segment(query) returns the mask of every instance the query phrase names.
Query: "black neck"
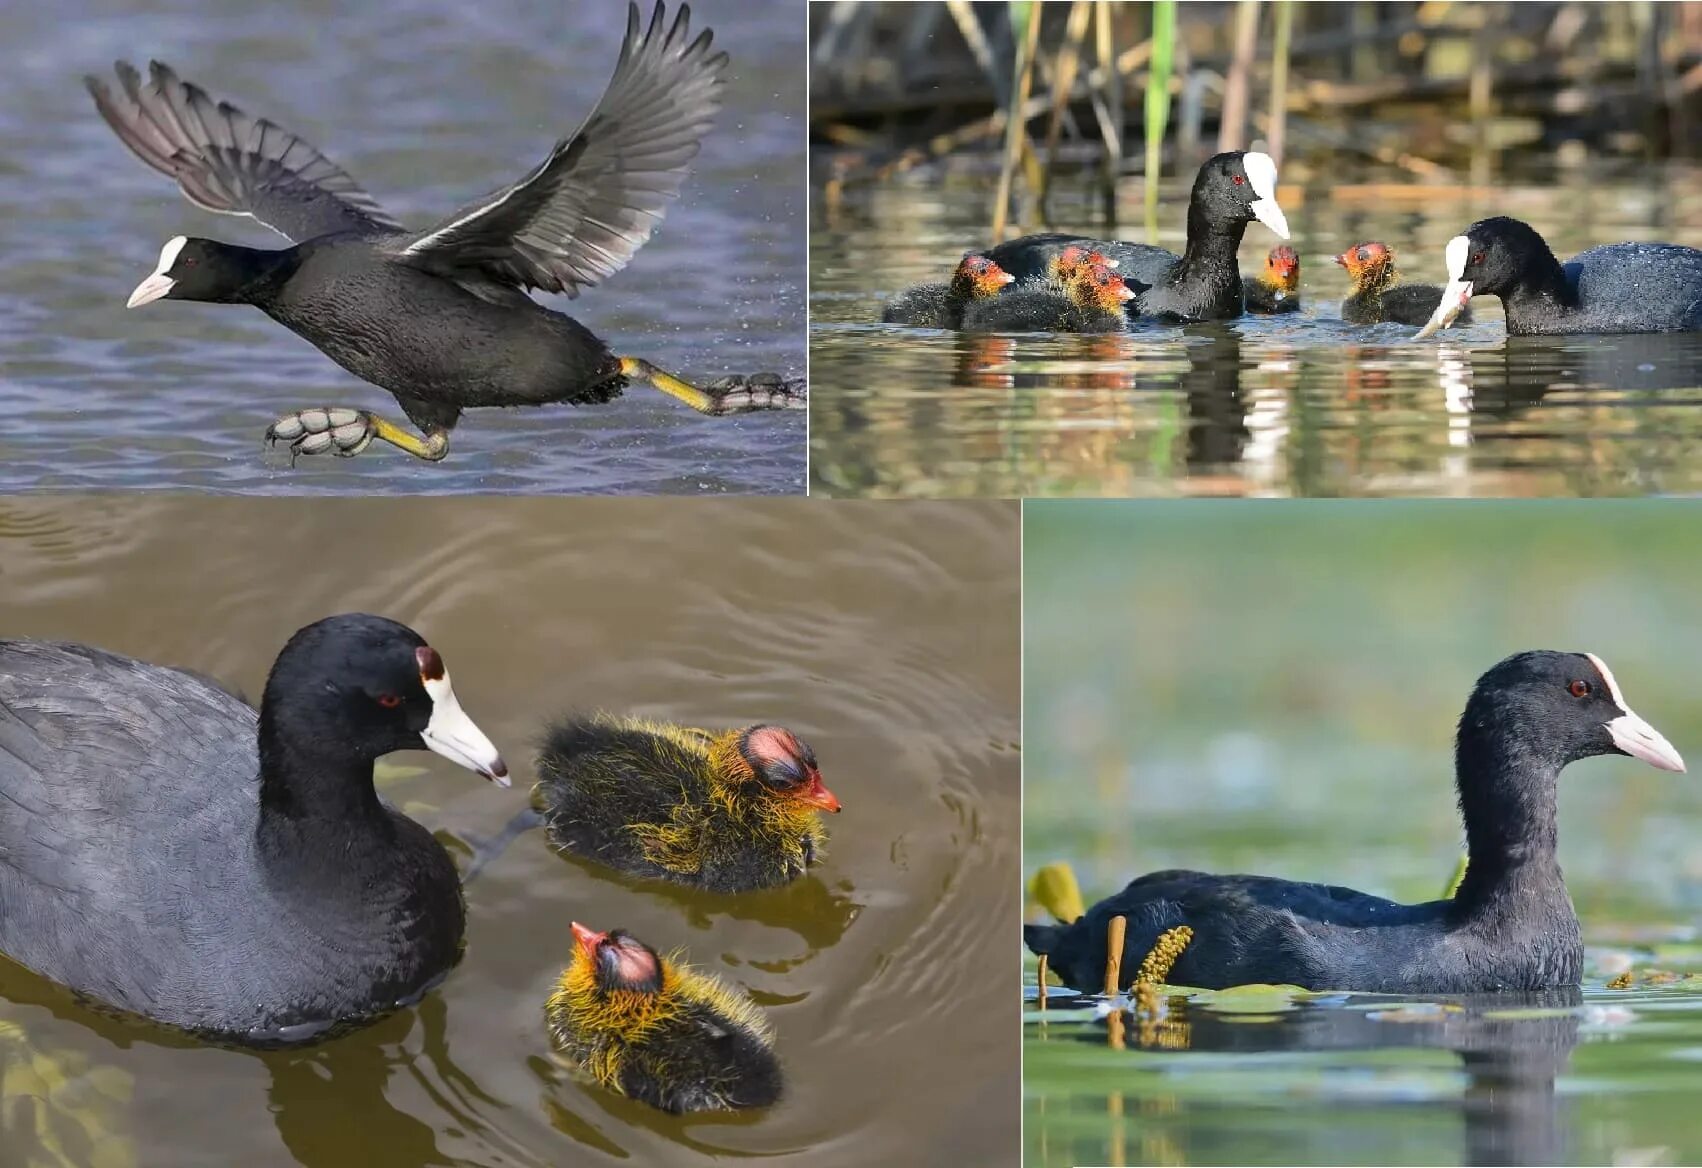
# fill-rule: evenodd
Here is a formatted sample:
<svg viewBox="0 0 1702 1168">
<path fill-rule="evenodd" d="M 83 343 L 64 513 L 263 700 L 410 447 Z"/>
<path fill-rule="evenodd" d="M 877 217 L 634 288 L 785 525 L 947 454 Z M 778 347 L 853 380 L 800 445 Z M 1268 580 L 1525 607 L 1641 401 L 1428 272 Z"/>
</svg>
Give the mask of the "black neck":
<svg viewBox="0 0 1702 1168">
<path fill-rule="evenodd" d="M 1468 869 L 1454 900 L 1468 912 L 1516 897 L 1566 898 L 1557 858 L 1557 781 L 1563 763 L 1537 755 L 1514 744 L 1475 730 L 1462 730 L 1456 749 L 1460 808 L 1466 829 Z"/>
<path fill-rule="evenodd" d="M 269 694 L 262 706 L 259 723 L 260 804 L 262 826 L 323 821 L 350 828 L 385 821 L 386 817 L 372 781 L 375 758 L 334 736 L 315 739 L 304 733 L 287 734 Z"/>
<path fill-rule="evenodd" d="M 300 248 L 260 249 L 220 243 L 229 259 L 229 266 L 245 277 L 221 297 L 222 303 L 265 304 L 299 267 L 302 259 Z"/>
<path fill-rule="evenodd" d="M 1548 316 L 1577 309 L 1576 297 L 1559 262 L 1540 238 L 1524 262 L 1515 285 L 1501 295 L 1505 309 L 1510 313 L 1538 313 Z"/>
<path fill-rule="evenodd" d="M 1191 199 L 1189 207 L 1187 241 L 1183 257 L 1183 266 L 1191 271 L 1203 263 L 1224 267 L 1238 276 L 1238 252 L 1247 224 L 1245 220 L 1226 224 L 1213 223 L 1196 199 Z"/>
</svg>

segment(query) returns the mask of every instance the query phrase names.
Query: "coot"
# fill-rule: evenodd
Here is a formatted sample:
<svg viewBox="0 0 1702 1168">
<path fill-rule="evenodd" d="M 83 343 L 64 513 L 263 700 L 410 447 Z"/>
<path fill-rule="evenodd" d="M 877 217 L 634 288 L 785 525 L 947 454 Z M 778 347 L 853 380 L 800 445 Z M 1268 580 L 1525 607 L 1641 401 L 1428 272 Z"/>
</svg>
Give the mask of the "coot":
<svg viewBox="0 0 1702 1168">
<path fill-rule="evenodd" d="M 973 332 L 1055 332 L 1094 333 L 1122 332 L 1127 325 L 1122 306 L 1135 295 L 1117 274 L 1103 264 L 1080 261 L 1081 248 L 1070 247 L 1053 260 L 1053 279 L 1029 281 L 993 298 L 972 303 L 964 313 L 962 329 Z"/>
<path fill-rule="evenodd" d="M 1209 159 L 1197 174 L 1189 201 L 1186 249 L 1181 256 L 1162 248 L 1055 233 L 1030 235 L 995 246 L 983 253 L 1020 280 L 1044 276 L 1048 261 L 1070 244 L 1095 248 L 1117 262 L 1116 271 L 1137 295 L 1127 307 L 1128 315 L 1183 320 L 1231 319 L 1242 315 L 1245 301 L 1236 256 L 1246 225 L 1256 219 L 1286 240 L 1289 236 L 1286 220 L 1276 201 L 1277 168 L 1270 156 L 1257 152 L 1227 152 Z"/>
<path fill-rule="evenodd" d="M 960 326 L 964 310 L 970 302 L 994 296 L 1015 279 L 991 260 L 975 255 L 967 255 L 959 263 L 950 282 L 921 284 L 907 290 L 887 305 L 882 314 L 882 322 L 937 329 L 956 329 Z"/>
<path fill-rule="evenodd" d="M 1437 285 L 1400 283 L 1392 250 L 1380 241 L 1366 241 L 1333 258 L 1346 271 L 1354 283 L 1354 292 L 1341 303 L 1342 320 L 1352 324 L 1372 324 L 1389 322 L 1423 325 L 1435 311 L 1443 296 L 1443 289 Z M 1458 318 L 1462 323 L 1470 320 L 1470 308 L 1462 308 Z"/>
<path fill-rule="evenodd" d="M 1562 265 L 1539 234 L 1526 223 L 1505 216 L 1481 220 L 1448 242 L 1444 251 L 1449 280 L 1440 304 L 1415 339 L 1426 337 L 1451 324 L 1473 295 L 1490 294 L 1502 298 L 1508 332 L 1515 335 L 1596 333 L 1607 334 L 1702 331 L 1702 249 L 1662 243 L 1619 243 L 1591 248 Z"/>
<path fill-rule="evenodd" d="M 403 228 L 343 171 L 301 138 L 211 97 L 155 61 L 147 84 L 125 61 L 116 64 L 120 93 L 91 76 L 86 83 L 102 116 L 136 157 L 173 178 L 192 202 L 209 210 L 250 216 L 297 242 L 293 248 L 262 250 L 180 235 L 164 244 L 156 270 L 130 295 L 129 308 L 164 299 L 253 304 L 354 374 L 390 391 L 424 438 L 364 410 L 339 407 L 301 410 L 277 419 L 266 438 L 288 443 L 293 453 L 356 455 L 378 438 L 427 460 L 442 459 L 464 408 L 602 402 L 618 397 L 630 379 L 643 379 L 705 414 L 804 406 L 800 388 L 767 374 L 697 388 L 637 358 L 617 356 L 579 321 L 533 302 L 525 288 L 575 295 L 623 268 L 661 220 L 720 105 L 726 54 L 710 52 L 711 33 L 689 38 L 689 9 L 683 5 L 670 28 L 659 0 L 645 32 L 635 4 L 610 86 L 586 122 L 525 176 L 421 232 Z"/>
<path fill-rule="evenodd" d="M 1295 249 L 1286 245 L 1281 245 L 1269 251 L 1264 269 L 1259 276 L 1246 287 L 1245 305 L 1247 313 L 1262 314 L 1278 314 L 1298 311 L 1301 305 L 1299 290 L 1299 258 Z"/>
<path fill-rule="evenodd" d="M 681 965 L 621 930 L 601 933 L 573 921 L 574 954 L 545 1008 L 553 1039 L 575 1070 L 607 1089 L 672 1113 L 732 1110 L 770 1106 L 782 1095 L 783 1077 L 766 1020 L 751 1000 L 714 977 Z"/>
<path fill-rule="evenodd" d="M 110 1006 L 227 1041 L 258 1044 L 296 1043 L 386 1012 L 418 998 L 445 976 L 460 955 L 464 910 L 454 864 L 428 830 L 382 803 L 373 789 L 373 761 L 395 750 L 430 749 L 506 787 L 506 768 L 493 745 L 460 708 L 441 656 L 405 625 L 370 615 L 342 615 L 311 624 L 290 638 L 271 669 L 259 710 L 190 672 L 145 663 L 82 645 L 19 640 L 0 643 L 0 950 L 24 966 Z"/>
<path fill-rule="evenodd" d="M 1580 929 L 1556 859 L 1557 779 L 1566 764 L 1595 755 L 1625 753 L 1666 771 L 1685 768 L 1675 748 L 1627 706 L 1612 672 L 1595 655 L 1539 651 L 1510 656 L 1480 677 L 1458 725 L 1455 776 L 1469 854 L 1468 871 L 1453 899 L 1407 906 L 1346 888 L 1254 876 L 1216 876 L 1190 871 L 1163 871 L 1140 877 L 1069 925 L 1025 927 L 1025 939 L 1069 985 L 1091 993 L 1102 988 L 1108 921 L 1119 914 L 1128 919 L 1121 975 L 1126 986 L 1160 933 L 1179 925 L 1191 926 L 1193 937 L 1168 976 L 1174 984 L 1213 988 L 1252 983 L 1295 984 L 1306 988 L 1396 993 L 1457 993 L 1540 989 L 1578 984 L 1582 960 Z"/>
<path fill-rule="evenodd" d="M 605 714 L 567 718 L 549 730 L 541 751 L 533 797 L 552 842 L 559 848 L 634 875 L 731 892 L 777 886 L 797 878 L 820 859 L 826 839 L 818 811 L 838 812 L 841 803 L 825 786 L 813 750 L 782 726 L 760 725 L 718 732 Z"/>
</svg>

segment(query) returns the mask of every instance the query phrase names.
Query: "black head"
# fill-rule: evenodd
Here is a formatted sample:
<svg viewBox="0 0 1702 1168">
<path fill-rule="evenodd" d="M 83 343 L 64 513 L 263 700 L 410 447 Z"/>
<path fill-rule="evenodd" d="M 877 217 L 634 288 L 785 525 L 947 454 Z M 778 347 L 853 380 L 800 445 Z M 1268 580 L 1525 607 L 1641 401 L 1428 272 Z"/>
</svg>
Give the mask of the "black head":
<svg viewBox="0 0 1702 1168">
<path fill-rule="evenodd" d="M 1222 227 L 1250 222 L 1257 219 L 1283 239 L 1290 238 L 1286 219 L 1276 200 L 1277 169 L 1269 154 L 1237 151 L 1215 155 L 1201 167 L 1193 187 L 1190 204 L 1190 228 L 1195 217 L 1203 215 L 1210 225 Z"/>
<path fill-rule="evenodd" d="M 661 960 L 655 951 L 625 931 L 617 929 L 605 933 L 596 931 L 577 922 L 572 922 L 571 927 L 580 956 L 590 966 L 594 983 L 602 992 L 619 991 L 652 994 L 661 992 L 663 981 Z"/>
<path fill-rule="evenodd" d="M 1668 741 L 1628 707 L 1610 670 L 1596 655 L 1545 651 L 1519 653 L 1500 662 L 1480 678 L 1459 723 L 1459 744 L 1462 760 L 1474 744 L 1492 744 L 1500 755 L 1531 761 L 1555 771 L 1574 761 L 1603 754 L 1626 754 L 1663 770 L 1684 771 L 1684 762 Z M 1462 783 L 1468 779 L 1462 764 Z"/>
<path fill-rule="evenodd" d="M 753 770 L 758 781 L 776 795 L 831 812 L 838 812 L 841 806 L 838 800 L 824 785 L 813 750 L 787 729 L 771 725 L 757 725 L 744 730 L 739 745 L 740 753 Z"/>
<path fill-rule="evenodd" d="M 135 289 L 127 302 L 127 307 L 135 308 L 163 298 L 208 302 L 236 302 L 260 273 L 255 264 L 255 256 L 265 254 L 210 240 L 177 236 L 168 241 L 162 249 L 157 269 Z"/>
<path fill-rule="evenodd" d="M 411 629 L 395 621 L 364 614 L 347 614 L 324 619 L 299 630 L 282 649 L 268 678 L 262 703 L 262 741 L 279 740 L 297 753 L 334 754 L 365 762 L 396 750 L 429 749 L 505 787 L 509 784 L 505 765 L 492 743 L 463 711 L 453 691 L 442 657 Z"/>
<path fill-rule="evenodd" d="M 1450 282 L 1469 285 L 1469 295 L 1485 294 L 1504 296 L 1522 287 L 1540 283 L 1542 279 L 1558 271 L 1558 262 L 1542 237 L 1526 223 L 1507 217 L 1494 217 L 1477 222 L 1446 245 L 1445 258 Z"/>
</svg>

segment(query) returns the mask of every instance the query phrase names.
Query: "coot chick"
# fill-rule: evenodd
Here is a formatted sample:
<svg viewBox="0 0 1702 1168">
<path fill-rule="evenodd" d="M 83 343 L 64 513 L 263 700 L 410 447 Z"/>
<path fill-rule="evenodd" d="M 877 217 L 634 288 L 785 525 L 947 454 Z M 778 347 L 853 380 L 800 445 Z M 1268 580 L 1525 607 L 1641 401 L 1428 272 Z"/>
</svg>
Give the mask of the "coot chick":
<svg viewBox="0 0 1702 1168">
<path fill-rule="evenodd" d="M 1236 256 L 1247 224 L 1257 219 L 1285 240 L 1290 236 L 1285 218 L 1276 201 L 1277 170 L 1273 160 L 1261 152 L 1227 152 L 1207 160 L 1196 177 L 1189 201 L 1186 249 L 1181 256 L 1162 248 L 1052 233 L 1027 236 L 998 245 L 983 252 L 1020 281 L 1043 275 L 1050 258 L 1071 244 L 1095 248 L 1117 262 L 1117 272 L 1138 295 L 1127 307 L 1129 317 L 1150 316 L 1180 320 L 1232 319 L 1243 314 L 1244 294 Z"/>
<path fill-rule="evenodd" d="M 1299 257 L 1294 248 L 1281 244 L 1268 253 L 1264 270 L 1245 290 L 1245 307 L 1247 312 L 1257 314 L 1278 314 L 1298 311 L 1300 307 L 1299 282 Z"/>
<path fill-rule="evenodd" d="M 427 829 L 381 802 L 373 786 L 374 760 L 396 750 L 429 749 L 506 787 L 507 771 L 494 746 L 461 709 L 440 655 L 405 625 L 373 616 L 343 614 L 297 631 L 275 660 L 258 709 L 187 671 L 153 665 L 82 645 L 19 640 L 0 643 L 0 896 L 0 951 L 38 973 L 110 1006 L 225 1041 L 263 1045 L 302 1041 L 382 1014 L 419 998 L 446 975 L 459 957 L 465 916 L 455 865 Z"/>
<path fill-rule="evenodd" d="M 602 934 L 574 921 L 575 953 L 545 1008 L 552 1037 L 573 1068 L 605 1088 L 673 1114 L 771 1106 L 782 1095 L 783 1079 L 766 1020 L 750 1000 L 714 977 L 678 964 L 620 929 Z"/>
<path fill-rule="evenodd" d="M 913 286 L 887 305 L 882 314 L 882 322 L 925 328 L 956 329 L 960 326 L 964 310 L 971 301 L 995 296 L 1015 279 L 991 260 L 971 254 L 961 260 L 949 283 L 932 283 Z"/>
<path fill-rule="evenodd" d="M 1449 241 L 1444 250 L 1449 280 L 1440 304 L 1415 340 L 1451 325 L 1472 295 L 1490 294 L 1501 297 L 1509 333 L 1514 335 L 1617 334 L 1702 330 L 1702 249 L 1662 243 L 1620 243 L 1593 247 L 1561 265 L 1540 235 L 1527 224 L 1507 216 L 1482 220 Z"/>
<path fill-rule="evenodd" d="M 1135 295 L 1115 273 L 1102 264 L 1084 262 L 1080 248 L 1068 248 L 1052 261 L 1056 278 L 1031 282 L 1011 289 L 994 298 L 973 303 L 965 311 L 962 329 L 977 332 L 1026 332 L 1033 331 L 1087 333 L 1122 332 L 1127 325 L 1122 306 Z"/>
<path fill-rule="evenodd" d="M 1453 899 L 1413 905 L 1400 904 L 1345 888 L 1253 876 L 1217 876 L 1189 871 L 1163 871 L 1139 878 L 1068 926 L 1025 926 L 1025 939 L 1069 985 L 1091 993 L 1103 987 L 1107 923 L 1118 914 L 1128 918 L 1121 977 L 1126 985 L 1161 932 L 1180 925 L 1192 927 L 1192 939 L 1169 977 L 1176 984 L 1213 988 L 1252 983 L 1292 984 L 1314 989 L 1423 994 L 1545 989 L 1579 983 L 1582 959 L 1581 932 L 1556 859 L 1557 780 L 1566 764 L 1598 754 L 1627 754 L 1666 771 L 1685 768 L 1673 746 L 1627 706 L 1611 671 L 1595 655 L 1537 651 L 1510 656 L 1480 677 L 1458 725 L 1455 777 L 1470 859 L 1465 877 Z"/>
<path fill-rule="evenodd" d="M 1399 283 L 1393 251 L 1381 242 L 1367 241 L 1333 258 L 1344 268 L 1354 283 L 1354 292 L 1341 303 L 1342 320 L 1354 324 L 1373 324 L 1387 322 L 1420 325 L 1426 322 L 1441 302 L 1444 290 L 1437 285 Z M 1462 323 L 1470 321 L 1470 310 L 1463 307 L 1458 318 Z"/>
<path fill-rule="evenodd" d="M 726 54 L 710 53 L 711 33 L 690 40 L 687 6 L 668 28 L 660 0 L 646 32 L 633 5 L 612 81 L 588 120 L 524 177 L 424 231 L 406 230 L 336 165 L 299 137 L 219 101 L 155 61 L 147 84 L 127 62 L 117 62 L 118 94 L 93 77 L 85 81 L 102 116 L 136 157 L 173 178 L 191 201 L 208 210 L 250 216 L 296 242 L 293 248 L 262 250 L 180 235 L 164 244 L 156 270 L 130 295 L 129 308 L 164 299 L 253 304 L 358 377 L 391 391 L 423 438 L 366 410 L 339 407 L 302 410 L 280 417 L 267 431 L 267 441 L 288 443 L 293 453 L 356 455 L 378 438 L 429 461 L 445 457 L 451 430 L 468 407 L 606 403 L 639 378 L 706 414 L 804 406 L 798 388 L 768 374 L 697 388 L 637 358 L 617 356 L 582 323 L 531 300 L 528 287 L 573 295 L 622 269 L 659 223 L 720 106 Z"/>
<path fill-rule="evenodd" d="M 541 751 L 533 797 L 552 842 L 562 849 L 637 876 L 662 879 L 721 892 L 736 892 L 777 886 L 796 879 L 821 858 L 826 839 L 818 811 L 838 812 L 841 803 L 824 785 L 813 750 L 789 731 L 771 724 L 714 732 L 604 714 L 567 719 L 550 730 Z"/>
</svg>

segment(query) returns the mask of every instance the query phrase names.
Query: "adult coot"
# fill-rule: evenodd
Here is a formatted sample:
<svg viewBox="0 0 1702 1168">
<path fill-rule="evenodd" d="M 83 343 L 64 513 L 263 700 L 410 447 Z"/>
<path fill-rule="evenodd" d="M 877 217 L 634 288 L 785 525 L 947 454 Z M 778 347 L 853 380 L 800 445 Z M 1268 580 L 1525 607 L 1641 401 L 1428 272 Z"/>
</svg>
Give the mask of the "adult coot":
<svg viewBox="0 0 1702 1168">
<path fill-rule="evenodd" d="M 1426 337 L 1451 324 L 1473 295 L 1490 294 L 1501 298 L 1510 335 L 1702 331 L 1702 249 L 1662 243 L 1620 243 L 1591 248 L 1562 265 L 1539 234 L 1526 223 L 1506 216 L 1482 220 L 1448 242 L 1444 252 L 1449 281 L 1439 305 L 1415 339 Z"/>
<path fill-rule="evenodd" d="M 1116 271 L 1137 295 L 1127 306 L 1128 315 L 1184 320 L 1231 319 L 1242 315 L 1245 302 L 1236 254 L 1247 224 L 1257 219 L 1285 240 L 1290 236 L 1285 217 L 1276 201 L 1277 168 L 1270 156 L 1257 152 L 1230 152 L 1217 155 L 1203 164 L 1193 185 L 1188 211 L 1186 249 L 1181 256 L 1162 248 L 1055 233 L 1030 235 L 995 246 L 983 253 L 1020 280 L 1044 276 L 1048 261 L 1070 244 L 1094 248 L 1116 262 Z"/>
<path fill-rule="evenodd" d="M 380 802 L 373 785 L 373 761 L 392 751 L 425 747 L 506 787 L 504 761 L 457 702 L 441 656 L 409 628 L 378 616 L 342 615 L 311 624 L 291 637 L 270 672 L 259 711 L 196 675 L 76 644 L 0 640 L 0 951 L 35 971 L 108 1005 L 225 1040 L 258 1044 L 297 1042 L 383 1013 L 416 999 L 444 977 L 458 958 L 465 920 L 455 866 L 428 830 Z"/>
<path fill-rule="evenodd" d="M 711 33 L 689 39 L 689 9 L 683 5 L 670 28 L 659 0 L 647 32 L 634 5 L 613 79 L 589 119 L 526 176 L 422 232 L 404 229 L 344 172 L 301 138 L 212 98 L 157 61 L 146 84 L 127 62 L 116 64 L 120 94 L 91 76 L 86 83 L 102 116 L 137 157 L 176 180 L 191 201 L 210 210 L 250 216 L 297 242 L 292 248 L 265 251 L 181 235 L 164 244 L 157 268 L 128 298 L 132 308 L 164 298 L 255 305 L 357 376 L 391 391 L 424 439 L 367 411 L 336 407 L 285 414 L 267 430 L 267 440 L 288 442 L 294 453 L 356 455 L 378 438 L 431 461 L 446 456 L 450 432 L 466 407 L 608 402 L 636 377 L 708 414 L 804 406 L 800 388 L 768 375 L 726 379 L 701 390 L 636 358 L 616 356 L 583 324 L 530 300 L 528 287 L 573 295 L 622 269 L 662 218 L 720 105 L 726 54 L 710 52 Z"/>
<path fill-rule="evenodd" d="M 1051 966 L 1068 985 L 1087 991 L 1102 989 L 1108 921 L 1119 914 L 1128 920 L 1121 978 L 1126 986 L 1160 933 L 1182 924 L 1192 928 L 1192 938 L 1168 979 L 1177 984 L 1214 988 L 1251 983 L 1295 984 L 1306 988 L 1401 993 L 1455 993 L 1537 989 L 1578 984 L 1582 959 L 1580 929 L 1555 856 L 1558 773 L 1570 762 L 1601 754 L 1624 753 L 1664 770 L 1683 771 L 1682 758 L 1662 736 L 1629 709 L 1609 668 L 1595 655 L 1537 651 L 1510 656 L 1480 677 L 1458 725 L 1455 775 L 1470 859 L 1465 877 L 1453 899 L 1407 906 L 1345 888 L 1253 876 L 1217 876 L 1189 871 L 1164 871 L 1141 877 L 1070 925 L 1024 927 L 1030 949 L 1050 955 Z"/>
<path fill-rule="evenodd" d="M 1271 249 L 1267 256 L 1264 271 L 1246 287 L 1245 298 L 1246 312 L 1256 314 L 1278 314 L 1298 311 L 1301 305 L 1299 290 L 1299 256 L 1293 247 L 1282 245 Z"/>
<path fill-rule="evenodd" d="M 783 1077 L 766 1020 L 751 1000 L 714 977 L 678 964 L 620 929 L 603 934 L 573 921 L 574 955 L 545 1009 L 553 1039 L 575 1070 L 608 1089 L 672 1113 L 745 1109 L 773 1105 L 783 1093 Z"/>
<path fill-rule="evenodd" d="M 974 332 L 1019 332 L 1032 331 L 1094 333 L 1122 332 L 1127 326 L 1122 306 L 1135 295 L 1118 275 L 1101 263 L 1087 263 L 1078 257 L 1085 254 L 1081 248 L 1071 246 L 1054 259 L 1052 279 L 1031 281 L 990 299 L 974 302 L 964 313 L 962 329 Z"/>
<path fill-rule="evenodd" d="M 534 799 L 552 842 L 562 849 L 632 874 L 727 892 L 778 886 L 797 878 L 820 859 L 826 838 L 818 812 L 839 812 L 840 802 L 824 785 L 813 750 L 785 728 L 765 724 L 718 732 L 603 714 L 567 719 L 550 729 L 540 753 Z"/>
<path fill-rule="evenodd" d="M 914 286 L 895 298 L 883 311 L 882 322 L 937 329 L 956 329 L 960 326 L 965 308 L 973 301 L 995 296 L 1015 279 L 991 260 L 972 254 L 962 258 L 949 283 L 931 283 Z"/>
<path fill-rule="evenodd" d="M 1352 324 L 1373 324 L 1387 322 L 1423 325 L 1441 303 L 1444 289 L 1437 285 L 1400 283 L 1392 249 L 1379 241 L 1366 241 L 1334 257 L 1334 262 L 1346 270 L 1354 285 L 1354 292 L 1341 303 L 1342 320 Z M 1457 320 L 1470 321 L 1470 309 L 1463 306 Z"/>
</svg>

